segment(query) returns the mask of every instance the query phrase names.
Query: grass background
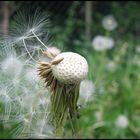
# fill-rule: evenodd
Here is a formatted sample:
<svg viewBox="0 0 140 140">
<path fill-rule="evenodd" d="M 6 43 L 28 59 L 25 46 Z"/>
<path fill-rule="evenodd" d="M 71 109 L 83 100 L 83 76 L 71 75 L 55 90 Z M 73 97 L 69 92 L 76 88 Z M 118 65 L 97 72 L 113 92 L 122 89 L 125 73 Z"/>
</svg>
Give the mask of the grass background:
<svg viewBox="0 0 140 140">
<path fill-rule="evenodd" d="M 80 128 L 80 138 L 140 138 L 140 101 L 140 67 L 138 64 L 140 60 L 140 54 L 135 51 L 140 42 L 139 40 L 140 30 L 140 7 L 139 2 L 96 2 L 93 11 L 93 23 L 91 29 L 92 38 L 100 34 L 114 38 L 115 42 L 115 46 L 111 50 L 107 50 L 102 52 L 95 51 L 92 47 L 91 40 L 87 39 L 84 33 L 85 29 L 85 24 L 84 19 L 77 10 L 79 7 L 84 5 L 84 2 L 77 1 L 69 4 L 66 17 L 60 17 L 62 13 L 55 18 L 52 18 L 52 26 L 50 29 L 51 35 L 52 33 L 54 39 L 52 39 L 54 44 L 65 51 L 73 51 L 77 52 L 82 55 L 87 59 L 89 66 L 89 70 L 88 79 L 93 81 L 95 85 L 95 93 L 93 93 L 92 101 L 88 102 L 86 106 L 80 109 L 81 116 L 79 120 Z M 117 21 L 118 25 L 117 29 L 110 32 L 105 30 L 101 25 L 101 21 L 104 16 L 109 14 L 113 14 Z M 116 127 L 115 122 L 117 118 L 121 114 L 125 115 L 128 119 L 129 123 L 127 129 L 120 129 Z M 4 124 L 0 124 L 0 138 L 10 138 L 12 137 L 10 133 L 14 126 L 11 128 L 4 128 Z M 112 61 L 116 64 L 116 68 L 113 70 L 107 70 L 107 64 Z M 71 134 L 70 130 L 69 125 L 66 125 L 65 131 L 67 137 L 71 137 L 70 134 Z M 102 112 L 102 121 L 97 121 L 96 112 Z M 31 2 L 22 2 L 25 7 L 31 5 Z M 49 2 L 45 4 L 49 7 L 52 3 L 57 6 L 57 3 Z M 0 109 L 1 115 L 3 110 L 3 106 L 1 104 Z M 56 12 L 52 11 L 49 12 L 54 16 Z M 61 18 L 65 22 L 61 25 Z M 37 7 L 37 3 L 33 6 Z M 44 8 L 43 11 L 48 10 Z M 42 7 L 42 5 L 41 4 L 38 6 Z M 54 9 L 57 9 L 54 5 Z"/>
</svg>

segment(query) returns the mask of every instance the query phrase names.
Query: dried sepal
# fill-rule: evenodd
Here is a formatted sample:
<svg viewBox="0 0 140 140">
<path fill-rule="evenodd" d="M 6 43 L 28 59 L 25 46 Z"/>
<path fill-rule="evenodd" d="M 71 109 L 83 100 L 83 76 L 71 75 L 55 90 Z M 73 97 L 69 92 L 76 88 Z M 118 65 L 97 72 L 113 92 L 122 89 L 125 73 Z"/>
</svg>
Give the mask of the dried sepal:
<svg viewBox="0 0 140 140">
<path fill-rule="evenodd" d="M 56 65 L 60 63 L 64 58 L 59 58 L 57 59 L 52 61 L 51 63 L 52 65 Z"/>
<path fill-rule="evenodd" d="M 51 91 L 54 93 L 56 88 L 57 80 L 54 78 L 50 87 L 51 87 Z"/>
<path fill-rule="evenodd" d="M 40 75 L 43 76 L 47 76 L 51 71 L 51 69 L 47 69 L 43 71 L 42 70 Z"/>
<path fill-rule="evenodd" d="M 50 63 L 48 62 L 39 62 L 39 65 L 42 66 L 50 66 Z"/>
<path fill-rule="evenodd" d="M 38 71 L 41 70 L 47 69 L 51 68 L 51 65 L 48 65 L 44 66 L 40 65 L 39 67 L 38 65 Z"/>
<path fill-rule="evenodd" d="M 46 87 L 47 86 L 50 86 L 54 78 L 53 76 L 52 76 L 47 83 Z"/>
</svg>

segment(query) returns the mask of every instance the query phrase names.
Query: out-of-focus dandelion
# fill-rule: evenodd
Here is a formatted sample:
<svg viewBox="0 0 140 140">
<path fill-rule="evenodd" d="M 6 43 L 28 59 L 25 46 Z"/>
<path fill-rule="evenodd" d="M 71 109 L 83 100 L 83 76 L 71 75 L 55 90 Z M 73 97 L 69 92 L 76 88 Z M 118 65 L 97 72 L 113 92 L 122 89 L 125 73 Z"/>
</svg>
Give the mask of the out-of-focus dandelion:
<svg viewBox="0 0 140 140">
<path fill-rule="evenodd" d="M 106 30 L 111 31 L 115 29 L 118 25 L 117 21 L 116 20 L 113 15 L 109 15 L 105 16 L 102 20 L 102 25 Z"/>
<path fill-rule="evenodd" d="M 89 101 L 92 101 L 94 92 L 95 92 L 95 87 L 94 83 L 90 80 L 83 80 L 80 85 L 80 92 L 79 101 L 78 99 L 79 104 L 83 105 Z"/>
<path fill-rule="evenodd" d="M 103 36 L 99 35 L 95 37 L 94 38 L 92 42 L 92 45 L 95 50 L 98 51 L 102 51 L 107 50 L 113 48 L 115 43 L 113 39 L 113 38 Z"/>
<path fill-rule="evenodd" d="M 123 115 L 122 115 L 118 116 L 118 117 L 115 123 L 115 124 L 117 128 L 123 129 L 127 128 L 129 123 L 128 120 L 127 116 Z"/>
<path fill-rule="evenodd" d="M 140 46 L 137 46 L 135 51 L 137 52 L 135 53 L 140 53 Z"/>
</svg>

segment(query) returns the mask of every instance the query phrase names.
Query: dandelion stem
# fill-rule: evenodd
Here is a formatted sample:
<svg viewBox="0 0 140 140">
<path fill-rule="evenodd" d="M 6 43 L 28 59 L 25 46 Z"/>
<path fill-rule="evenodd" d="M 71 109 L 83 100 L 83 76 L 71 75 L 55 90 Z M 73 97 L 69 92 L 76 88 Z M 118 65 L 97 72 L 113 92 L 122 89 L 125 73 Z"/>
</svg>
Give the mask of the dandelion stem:
<svg viewBox="0 0 140 140">
<path fill-rule="evenodd" d="M 73 135 L 74 134 L 74 130 L 75 132 L 72 120 L 70 114 L 68 114 L 69 119 L 72 130 Z"/>
<path fill-rule="evenodd" d="M 42 42 L 36 34 L 32 31 L 33 34 L 42 45 L 47 49 L 48 49 L 46 45 Z"/>
</svg>

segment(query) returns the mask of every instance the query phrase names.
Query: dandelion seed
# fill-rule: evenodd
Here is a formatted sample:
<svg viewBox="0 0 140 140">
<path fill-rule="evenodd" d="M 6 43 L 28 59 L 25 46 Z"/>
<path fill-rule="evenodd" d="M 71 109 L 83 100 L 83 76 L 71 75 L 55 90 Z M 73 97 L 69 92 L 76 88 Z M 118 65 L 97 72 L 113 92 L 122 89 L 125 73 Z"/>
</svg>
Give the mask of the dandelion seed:
<svg viewBox="0 0 140 140">
<path fill-rule="evenodd" d="M 36 60 L 33 56 L 35 52 L 36 49 L 42 50 L 46 50 L 48 48 L 45 43 L 41 41 L 41 38 L 45 36 L 46 34 L 47 29 L 49 25 L 49 22 L 48 17 L 46 13 L 40 13 L 42 12 L 38 9 L 35 10 L 27 9 L 24 11 L 25 10 L 18 12 L 18 13 L 14 18 L 13 22 L 12 27 L 9 32 L 10 32 L 10 37 L 6 37 L 11 41 L 11 45 L 12 43 L 14 47 L 15 45 L 21 50 L 25 50 L 28 55 L 29 55 L 30 59 L 34 61 L 35 63 L 38 61 L 38 57 Z M 40 46 L 40 47 L 37 47 L 37 49 L 36 48 L 35 46 L 38 46 L 37 40 Z M 34 46 L 34 48 L 31 49 L 31 45 L 32 47 Z M 32 13 L 31 15 L 29 14 Z M 47 39 L 46 41 L 48 41 Z"/>
<path fill-rule="evenodd" d="M 28 69 L 26 69 L 26 71 L 25 76 L 28 81 L 32 83 L 33 82 L 34 84 L 34 82 L 39 80 L 39 79 L 36 69 L 35 71 L 35 67 L 34 69 L 32 68 Z"/>
<path fill-rule="evenodd" d="M 15 38 L 15 40 L 19 40 L 17 42 L 20 40 L 26 39 L 32 37 L 36 37 L 31 35 L 33 35 L 32 32 L 36 33 L 37 36 L 39 36 L 46 32 L 47 27 L 49 26 L 49 22 L 47 14 L 42 12 L 38 9 L 32 11 L 32 9 L 27 9 L 25 10 L 19 11 L 15 17 L 14 15 L 14 19 L 13 21 L 14 23 L 10 31 L 11 35 L 11 36 Z M 30 13 L 32 13 L 32 17 L 31 15 Z"/>
<path fill-rule="evenodd" d="M 44 98 L 42 95 L 39 100 L 39 106 L 40 104 L 46 107 L 47 106 L 49 102 L 49 98 Z"/>
<path fill-rule="evenodd" d="M 111 31 L 115 29 L 118 25 L 117 21 L 116 20 L 113 15 L 108 15 L 104 17 L 102 21 L 102 25 L 106 30 Z"/>
</svg>

